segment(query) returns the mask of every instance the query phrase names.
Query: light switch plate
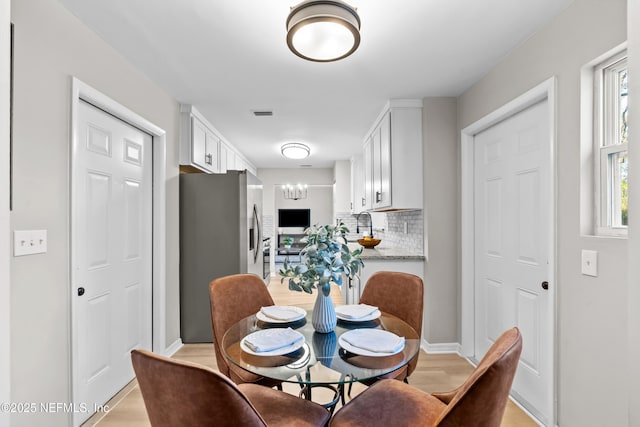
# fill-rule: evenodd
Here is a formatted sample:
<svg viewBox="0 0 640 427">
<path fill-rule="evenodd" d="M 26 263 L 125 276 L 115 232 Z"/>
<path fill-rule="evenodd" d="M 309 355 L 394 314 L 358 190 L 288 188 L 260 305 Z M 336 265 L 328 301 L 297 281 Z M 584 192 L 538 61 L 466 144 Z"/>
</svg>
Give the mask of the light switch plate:
<svg viewBox="0 0 640 427">
<path fill-rule="evenodd" d="M 29 255 L 47 252 L 47 230 L 14 230 L 14 256 L 20 256 Z"/>
<path fill-rule="evenodd" d="M 582 250 L 582 255 L 581 270 L 583 275 L 598 277 L 597 255 L 597 251 L 587 250 Z"/>
</svg>

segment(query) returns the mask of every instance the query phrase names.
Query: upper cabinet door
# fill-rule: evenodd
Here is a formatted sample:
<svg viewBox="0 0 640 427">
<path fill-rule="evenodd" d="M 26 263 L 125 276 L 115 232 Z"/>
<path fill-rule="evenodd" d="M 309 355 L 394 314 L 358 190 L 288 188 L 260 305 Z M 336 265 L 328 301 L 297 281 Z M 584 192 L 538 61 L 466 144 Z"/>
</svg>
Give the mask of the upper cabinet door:
<svg viewBox="0 0 640 427">
<path fill-rule="evenodd" d="M 362 204 L 361 208 L 358 212 L 372 209 L 373 205 L 372 199 L 373 193 L 373 146 L 374 148 L 373 138 L 369 138 L 364 147 L 364 156 L 363 154 L 364 162 L 364 194 L 362 200 Z"/>
<path fill-rule="evenodd" d="M 422 100 L 390 100 L 379 116 L 367 137 L 364 144 L 365 196 L 366 202 L 358 212 L 362 210 L 423 209 L 422 104 Z"/>
<path fill-rule="evenodd" d="M 204 169 L 209 169 L 207 162 L 207 148 L 206 137 L 207 129 L 197 118 L 193 117 L 191 119 L 191 163 Z"/>
<path fill-rule="evenodd" d="M 373 155 L 374 159 L 373 166 L 374 185 L 373 204 L 373 209 L 379 209 L 386 208 L 391 206 L 391 145 L 390 122 L 390 113 L 387 113 L 383 118 L 379 126 L 374 132 L 374 151 Z"/>
<path fill-rule="evenodd" d="M 232 144 L 228 141 L 216 130 L 214 126 L 191 105 L 181 103 L 180 150 L 180 165 L 194 167 L 208 173 L 225 173 L 229 170 L 236 169 L 248 169 L 255 174 L 256 168 L 248 161 L 242 157 Z M 236 162 L 236 157 L 241 158 L 242 162 Z"/>
<path fill-rule="evenodd" d="M 215 173 L 219 172 L 218 159 L 218 152 L 219 140 L 217 136 L 210 130 L 197 117 L 191 116 L 191 163 L 195 166 L 208 172 Z"/>
<path fill-rule="evenodd" d="M 353 156 L 351 160 L 351 213 L 356 214 L 360 212 L 364 209 L 365 200 L 364 193 L 364 176 L 363 153 L 362 152 Z"/>
</svg>

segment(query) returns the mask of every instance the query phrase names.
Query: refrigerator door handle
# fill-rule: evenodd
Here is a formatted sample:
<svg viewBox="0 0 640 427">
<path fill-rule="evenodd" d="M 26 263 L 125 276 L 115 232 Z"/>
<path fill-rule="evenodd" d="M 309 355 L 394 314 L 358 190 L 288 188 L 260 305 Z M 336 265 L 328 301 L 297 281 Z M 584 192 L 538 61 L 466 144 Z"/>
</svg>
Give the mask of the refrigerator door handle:
<svg viewBox="0 0 640 427">
<path fill-rule="evenodd" d="M 257 263 L 258 253 L 262 250 L 261 245 L 262 239 L 260 227 L 260 222 L 258 217 L 257 206 L 258 205 L 254 204 L 253 209 L 253 221 L 255 225 L 256 231 L 256 238 L 254 248 L 254 263 Z"/>
</svg>

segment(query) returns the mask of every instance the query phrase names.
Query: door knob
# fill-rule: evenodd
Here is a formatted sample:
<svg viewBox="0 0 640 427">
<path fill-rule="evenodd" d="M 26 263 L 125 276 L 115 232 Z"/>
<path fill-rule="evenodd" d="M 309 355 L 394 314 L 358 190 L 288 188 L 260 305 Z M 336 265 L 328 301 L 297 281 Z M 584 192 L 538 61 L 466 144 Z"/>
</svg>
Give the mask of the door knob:
<svg viewBox="0 0 640 427">
<path fill-rule="evenodd" d="M 549 286 L 549 285 L 548 281 L 543 281 L 541 285 L 541 286 L 544 290 L 548 290 Z"/>
</svg>

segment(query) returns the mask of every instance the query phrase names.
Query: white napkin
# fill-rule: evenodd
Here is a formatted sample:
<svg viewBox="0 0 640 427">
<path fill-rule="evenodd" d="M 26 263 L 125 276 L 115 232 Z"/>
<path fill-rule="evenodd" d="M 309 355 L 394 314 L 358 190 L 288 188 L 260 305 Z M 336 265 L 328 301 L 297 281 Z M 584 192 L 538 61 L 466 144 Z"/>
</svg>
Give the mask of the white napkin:
<svg viewBox="0 0 640 427">
<path fill-rule="evenodd" d="M 265 306 L 260 309 L 261 313 L 270 318 L 277 320 L 287 321 L 299 318 L 301 313 L 293 308 L 288 306 L 277 306 Z"/>
<path fill-rule="evenodd" d="M 336 313 L 342 317 L 348 319 L 358 319 L 367 316 L 377 310 L 378 310 L 378 307 L 372 306 L 365 304 L 359 304 L 357 305 L 344 305 L 335 307 Z"/>
<path fill-rule="evenodd" d="M 355 347 L 377 353 L 395 353 L 404 347 L 405 341 L 404 337 L 400 337 L 388 331 L 377 329 L 356 329 L 344 334 L 342 337 L 345 341 Z"/>
<path fill-rule="evenodd" d="M 298 332 L 290 328 L 276 328 L 257 331 L 245 337 L 244 342 L 250 349 L 256 352 L 266 352 L 289 346 L 301 340 L 304 340 L 304 336 Z"/>
</svg>

